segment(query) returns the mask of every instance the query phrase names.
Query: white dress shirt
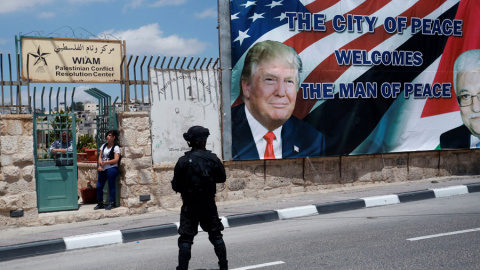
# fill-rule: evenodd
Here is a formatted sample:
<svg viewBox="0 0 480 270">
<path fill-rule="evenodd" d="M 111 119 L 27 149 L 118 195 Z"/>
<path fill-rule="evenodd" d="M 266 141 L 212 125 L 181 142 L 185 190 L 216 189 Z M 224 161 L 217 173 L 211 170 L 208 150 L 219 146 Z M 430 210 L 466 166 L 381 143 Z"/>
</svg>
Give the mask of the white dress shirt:
<svg viewBox="0 0 480 270">
<path fill-rule="evenodd" d="M 264 127 L 261 123 L 257 121 L 249 111 L 246 105 L 245 110 L 247 120 L 251 130 L 254 140 L 260 159 L 264 159 L 265 150 L 267 145 L 267 141 L 262 137 L 270 131 Z M 282 146 L 281 137 L 282 125 L 280 127 L 272 131 L 275 135 L 276 138 L 273 140 L 273 144 L 274 154 L 276 159 L 282 159 Z"/>
</svg>

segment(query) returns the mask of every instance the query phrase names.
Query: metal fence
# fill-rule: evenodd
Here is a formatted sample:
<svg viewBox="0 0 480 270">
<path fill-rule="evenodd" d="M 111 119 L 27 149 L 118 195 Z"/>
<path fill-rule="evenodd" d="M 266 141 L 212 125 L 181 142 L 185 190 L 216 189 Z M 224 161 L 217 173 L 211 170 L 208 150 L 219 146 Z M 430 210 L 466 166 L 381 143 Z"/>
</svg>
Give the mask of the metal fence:
<svg viewBox="0 0 480 270">
<path fill-rule="evenodd" d="M 122 88 L 121 99 L 128 109 L 132 99 L 135 101 L 134 104 L 146 104 L 151 105 L 151 101 L 149 85 L 149 74 L 150 68 L 165 69 L 217 69 L 218 67 L 219 59 L 195 57 L 190 57 L 156 56 L 131 56 L 127 57 L 125 56 L 122 60 L 122 65 L 121 70 L 125 70 L 125 74 L 122 75 Z M 131 98 L 124 99 L 124 96 Z M 146 89 L 147 94 L 145 94 L 145 85 Z"/>
<path fill-rule="evenodd" d="M 12 56 L 12 54 L 6 54 L 0 53 L 0 87 L 1 95 L 0 114 L 19 113 L 31 113 L 30 106 L 29 93 L 25 96 L 23 98 L 28 101 L 28 104 L 22 106 L 22 87 L 28 84 L 20 79 L 20 64 L 20 55 L 18 54 Z"/>
<path fill-rule="evenodd" d="M 150 110 L 151 102 L 149 83 L 149 74 L 150 68 L 163 69 L 219 69 L 219 58 L 188 57 L 160 56 L 138 56 L 128 55 L 123 57 L 121 65 L 120 101 L 123 106 L 123 111 L 142 110 Z M 34 109 L 34 102 L 32 102 L 31 89 L 30 82 L 22 80 L 20 54 L 9 54 L 0 53 L 0 89 L 1 93 L 0 114 L 30 114 Z M 43 85 L 34 84 L 40 89 Z"/>
</svg>

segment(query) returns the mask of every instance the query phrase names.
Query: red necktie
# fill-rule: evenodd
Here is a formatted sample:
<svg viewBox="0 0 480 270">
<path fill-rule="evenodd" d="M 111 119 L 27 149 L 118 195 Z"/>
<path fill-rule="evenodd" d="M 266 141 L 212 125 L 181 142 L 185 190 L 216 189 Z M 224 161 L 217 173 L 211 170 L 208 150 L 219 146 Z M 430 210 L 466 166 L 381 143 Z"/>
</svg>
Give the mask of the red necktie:
<svg viewBox="0 0 480 270">
<path fill-rule="evenodd" d="M 272 132 L 267 132 L 269 133 L 265 134 L 263 138 L 267 141 L 267 144 L 264 156 L 264 159 L 275 159 L 275 157 L 273 147 L 273 141 L 276 137 L 274 133 Z"/>
</svg>

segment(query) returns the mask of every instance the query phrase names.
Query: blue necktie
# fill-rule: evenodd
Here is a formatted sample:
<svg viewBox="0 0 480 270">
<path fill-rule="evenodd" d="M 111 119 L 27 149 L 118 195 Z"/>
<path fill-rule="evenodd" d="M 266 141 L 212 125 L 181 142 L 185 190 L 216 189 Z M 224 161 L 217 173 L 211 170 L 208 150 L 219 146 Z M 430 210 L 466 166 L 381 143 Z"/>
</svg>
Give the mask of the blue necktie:
<svg viewBox="0 0 480 270">
<path fill-rule="evenodd" d="M 476 148 L 480 148 L 480 142 L 476 144 Z"/>
</svg>

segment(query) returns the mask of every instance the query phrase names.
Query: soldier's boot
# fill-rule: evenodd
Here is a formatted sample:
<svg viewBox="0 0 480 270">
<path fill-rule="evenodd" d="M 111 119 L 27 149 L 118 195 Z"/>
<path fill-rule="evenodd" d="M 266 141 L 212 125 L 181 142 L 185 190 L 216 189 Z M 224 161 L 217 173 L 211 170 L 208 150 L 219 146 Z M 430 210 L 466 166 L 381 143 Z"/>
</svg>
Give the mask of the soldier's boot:
<svg viewBox="0 0 480 270">
<path fill-rule="evenodd" d="M 228 264 L 226 246 L 224 242 L 221 234 L 209 238 L 210 242 L 214 245 L 214 249 L 215 253 L 219 260 L 219 262 L 218 262 L 220 270 L 228 270 Z"/>
<path fill-rule="evenodd" d="M 228 261 L 226 255 L 226 247 L 224 243 L 223 244 L 215 246 L 214 249 L 217 256 L 219 260 L 218 264 L 220 270 L 228 270 Z"/>
<path fill-rule="evenodd" d="M 225 261 L 223 264 L 219 262 L 219 270 L 228 270 L 228 261 Z"/>
<path fill-rule="evenodd" d="M 189 261 L 191 257 L 191 246 L 193 246 L 189 243 L 181 242 L 178 243 L 179 248 L 178 265 L 176 269 L 179 270 L 188 270 Z"/>
</svg>

